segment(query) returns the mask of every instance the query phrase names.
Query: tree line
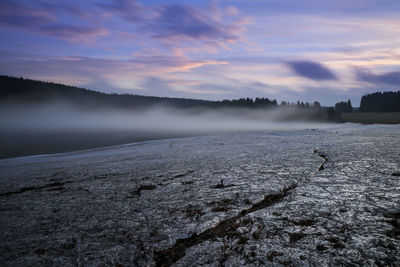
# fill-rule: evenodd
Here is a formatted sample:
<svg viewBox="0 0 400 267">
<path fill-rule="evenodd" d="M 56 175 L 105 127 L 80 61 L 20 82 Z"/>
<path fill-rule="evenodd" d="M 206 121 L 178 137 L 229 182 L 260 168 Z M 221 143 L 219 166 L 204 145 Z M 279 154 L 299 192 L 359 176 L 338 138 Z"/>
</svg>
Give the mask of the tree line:
<svg viewBox="0 0 400 267">
<path fill-rule="evenodd" d="M 321 120 L 340 121 L 340 114 L 353 112 L 353 108 L 350 100 L 343 102 L 336 103 L 335 107 L 322 107 L 317 100 L 313 103 L 303 102 L 288 102 L 282 101 L 279 106 L 277 101 L 266 98 L 244 98 L 229 100 L 214 101 L 194 99 L 161 97 L 126 94 L 108 94 L 82 88 L 50 82 L 46 82 L 0 75 L 0 103 L 20 103 L 39 104 L 59 100 L 68 102 L 81 107 L 90 108 L 102 108 L 104 107 L 136 109 L 145 108 L 156 105 L 164 105 L 179 108 L 236 108 L 265 109 L 295 107 L 311 118 Z M 400 91 L 396 92 L 390 92 L 367 94 L 362 97 L 360 105 L 359 112 L 400 112 Z"/>
<path fill-rule="evenodd" d="M 66 101 L 84 107 L 92 108 L 99 107 L 107 107 L 130 108 L 134 109 L 141 108 L 147 108 L 153 105 L 165 105 L 180 108 L 206 107 L 211 108 L 237 107 L 250 108 L 273 108 L 278 106 L 276 100 L 271 100 L 267 98 L 257 98 L 254 100 L 250 98 L 243 98 L 230 100 L 214 101 L 194 99 L 148 96 L 128 94 L 108 94 L 77 87 L 55 83 L 32 80 L 28 79 L 11 77 L 2 75 L 0 78 L 0 102 L 39 104 L 57 100 Z"/>
<path fill-rule="evenodd" d="M 400 112 L 400 91 L 395 92 L 378 92 L 370 94 L 364 95 L 361 99 L 360 105 L 359 112 Z"/>
</svg>

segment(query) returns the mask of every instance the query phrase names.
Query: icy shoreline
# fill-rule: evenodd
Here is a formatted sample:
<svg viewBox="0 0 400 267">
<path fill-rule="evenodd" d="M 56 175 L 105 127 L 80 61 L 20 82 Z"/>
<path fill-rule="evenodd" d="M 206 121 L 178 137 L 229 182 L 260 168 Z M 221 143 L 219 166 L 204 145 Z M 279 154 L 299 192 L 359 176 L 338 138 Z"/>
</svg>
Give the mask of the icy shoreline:
<svg viewBox="0 0 400 267">
<path fill-rule="evenodd" d="M 1 262 L 7 265 L 119 265 L 174 265 L 178 266 L 197 265 L 306 265 L 327 264 L 396 265 L 400 263 L 399 219 L 400 213 L 400 177 L 392 175 L 400 170 L 400 126 L 363 125 L 344 125 L 338 128 L 310 131 L 276 131 L 164 140 L 97 150 L 41 157 L 32 157 L 0 161 L 1 252 Z"/>
</svg>

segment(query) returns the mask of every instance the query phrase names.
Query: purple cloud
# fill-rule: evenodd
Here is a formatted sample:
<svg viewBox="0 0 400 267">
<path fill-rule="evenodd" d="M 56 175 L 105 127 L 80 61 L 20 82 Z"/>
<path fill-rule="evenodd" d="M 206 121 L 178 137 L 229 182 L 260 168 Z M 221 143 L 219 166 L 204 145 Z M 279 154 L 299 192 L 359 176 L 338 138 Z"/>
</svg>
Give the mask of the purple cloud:
<svg viewBox="0 0 400 267">
<path fill-rule="evenodd" d="M 142 22 L 146 19 L 146 15 L 150 15 L 147 13 L 151 13 L 151 10 L 147 8 L 137 1 L 133 0 L 115 0 L 113 3 L 109 4 L 99 4 L 99 6 L 112 14 L 116 14 L 128 21 L 136 23 L 138 22 Z"/>
<path fill-rule="evenodd" d="M 239 33 L 241 30 L 239 26 L 235 24 L 223 25 L 218 18 L 215 18 L 209 10 L 197 8 L 196 7 L 173 4 L 170 4 L 159 7 L 157 17 L 149 23 L 148 28 L 152 29 L 154 38 L 167 38 L 176 37 L 192 39 L 206 40 L 211 39 L 236 40 L 240 39 Z"/>
<path fill-rule="evenodd" d="M 73 42 L 79 42 L 88 43 L 100 36 L 106 35 L 109 33 L 106 29 L 97 27 L 82 25 L 75 25 L 61 22 L 55 15 L 55 12 L 63 10 L 79 15 L 78 9 L 73 6 L 61 6 L 56 10 L 54 5 L 44 5 L 31 6 L 27 4 L 23 4 L 10 0 L 5 0 L 0 3 L 0 24 L 10 27 L 20 28 L 32 32 L 56 37 Z"/>
<path fill-rule="evenodd" d="M 71 2 L 67 1 L 68 2 L 59 1 L 55 1 L 52 3 L 41 3 L 39 4 L 39 8 L 54 13 L 65 13 L 71 15 L 75 17 L 84 18 L 88 18 L 93 16 L 93 10 L 89 10 L 88 7 L 83 8 L 82 5 L 77 5 Z"/>
<path fill-rule="evenodd" d="M 152 42 L 156 39 L 162 42 L 163 49 L 176 50 L 181 54 L 191 52 L 197 53 L 199 49 L 206 52 L 216 52 L 219 48 L 228 49 L 230 44 L 246 40 L 241 34 L 246 30 L 245 26 L 249 20 L 240 20 L 232 21 L 232 16 L 238 16 L 239 10 L 231 7 L 229 12 L 215 5 L 201 6 L 196 6 L 181 4 L 162 4 L 146 5 L 136 0 L 117 0 L 96 4 L 92 3 L 79 5 L 75 2 L 44 2 L 4 0 L 0 2 L 0 24 L 7 27 L 17 28 L 39 34 L 60 38 L 71 42 L 92 43 L 100 36 L 112 34 L 114 28 L 113 23 L 123 25 L 125 36 L 133 31 L 139 31 L 143 37 L 141 45 L 147 42 Z M 230 17 L 229 22 L 225 22 L 225 15 Z"/>
<path fill-rule="evenodd" d="M 27 6 L 22 5 L 14 1 L 10 0 L 5 0 L 0 2 L 0 24 L 8 26 L 17 27 L 26 27 L 31 28 L 35 26 L 50 23 L 56 21 L 52 14 L 46 10 L 38 8 Z"/>
<path fill-rule="evenodd" d="M 85 26 L 79 26 L 64 24 L 56 24 L 52 25 L 41 27 L 35 30 L 43 34 L 57 37 L 63 39 L 73 42 L 89 42 L 94 39 L 100 36 L 108 35 L 108 30 L 100 28 Z"/>
<path fill-rule="evenodd" d="M 370 71 L 365 69 L 357 68 L 355 71 L 356 78 L 357 80 L 375 84 L 380 84 L 384 83 L 385 84 L 396 85 L 400 85 L 400 71 L 394 72 L 390 72 L 379 74 L 375 74 Z"/>
<path fill-rule="evenodd" d="M 288 67 L 298 75 L 309 79 L 317 81 L 326 80 L 337 80 L 337 78 L 335 74 L 329 69 L 323 65 L 319 63 L 311 61 L 294 61 L 292 62 L 288 62 L 286 63 Z"/>
<path fill-rule="evenodd" d="M 119 0 L 115 0 L 113 4 L 101 4 L 99 6 L 111 14 L 116 14 L 121 18 L 129 22 L 137 25 L 142 32 L 152 38 L 161 40 L 165 42 L 175 44 L 185 42 L 197 42 L 220 48 L 227 47 L 227 43 L 231 43 L 243 40 L 242 33 L 246 30 L 245 25 L 250 22 L 247 20 L 231 21 L 228 23 L 223 23 L 223 15 L 237 16 L 239 10 L 231 8 L 236 12 L 225 12 L 218 7 L 214 5 L 202 7 L 177 4 L 166 4 L 150 6 L 145 6 L 137 1 Z"/>
</svg>

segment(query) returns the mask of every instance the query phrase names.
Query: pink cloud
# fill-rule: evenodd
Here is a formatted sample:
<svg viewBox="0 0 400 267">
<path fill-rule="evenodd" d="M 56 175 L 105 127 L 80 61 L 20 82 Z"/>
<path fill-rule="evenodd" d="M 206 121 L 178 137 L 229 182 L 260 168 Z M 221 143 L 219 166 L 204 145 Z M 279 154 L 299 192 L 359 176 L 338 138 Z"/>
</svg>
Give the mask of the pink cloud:
<svg viewBox="0 0 400 267">
<path fill-rule="evenodd" d="M 108 59 L 76 56 L 53 57 L 47 56 L 18 54 L 14 55 L 0 53 L 3 59 L 0 63 L 0 72 L 13 75 L 26 75 L 31 78 L 34 74 L 36 78 L 45 79 L 51 79 L 52 76 L 62 74 L 67 77 L 78 77 L 88 79 L 103 79 L 119 77 L 125 77 L 131 79 L 142 79 L 148 77 L 168 75 L 172 73 L 185 73 L 190 72 L 197 68 L 210 65 L 216 65 L 227 64 L 227 62 L 214 60 L 193 60 L 188 58 L 172 56 L 136 56 L 129 60 Z"/>
<path fill-rule="evenodd" d="M 54 25 L 44 26 L 38 29 L 37 28 L 38 32 L 51 36 L 53 36 L 73 42 L 78 43 L 90 43 L 99 37 L 108 35 L 109 31 L 103 28 L 99 28 L 83 26 L 79 26 L 63 24 L 56 24 Z"/>
</svg>

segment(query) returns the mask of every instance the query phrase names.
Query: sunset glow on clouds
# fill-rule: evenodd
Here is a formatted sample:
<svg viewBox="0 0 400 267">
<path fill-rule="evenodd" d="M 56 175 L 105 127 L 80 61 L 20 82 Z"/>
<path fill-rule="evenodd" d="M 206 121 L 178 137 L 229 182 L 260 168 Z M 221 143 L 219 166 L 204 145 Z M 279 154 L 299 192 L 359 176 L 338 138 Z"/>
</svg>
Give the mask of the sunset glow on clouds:
<svg viewBox="0 0 400 267">
<path fill-rule="evenodd" d="M 264 97 L 292 101 L 310 101 L 319 100 L 322 104 L 331 105 L 338 101 L 351 99 L 356 107 L 362 95 L 369 92 L 400 89 L 400 0 L 380 0 L 334 1 L 314 0 L 294 1 L 290 0 L 218 1 L 138 1 L 132 0 L 94 1 L 33 1 L 1 0 L 0 5 L 0 29 L 2 37 L 0 43 L 0 74 L 59 82 L 107 92 L 126 92 L 147 95 L 170 96 L 209 99 L 219 99 L 245 97 Z"/>
</svg>

